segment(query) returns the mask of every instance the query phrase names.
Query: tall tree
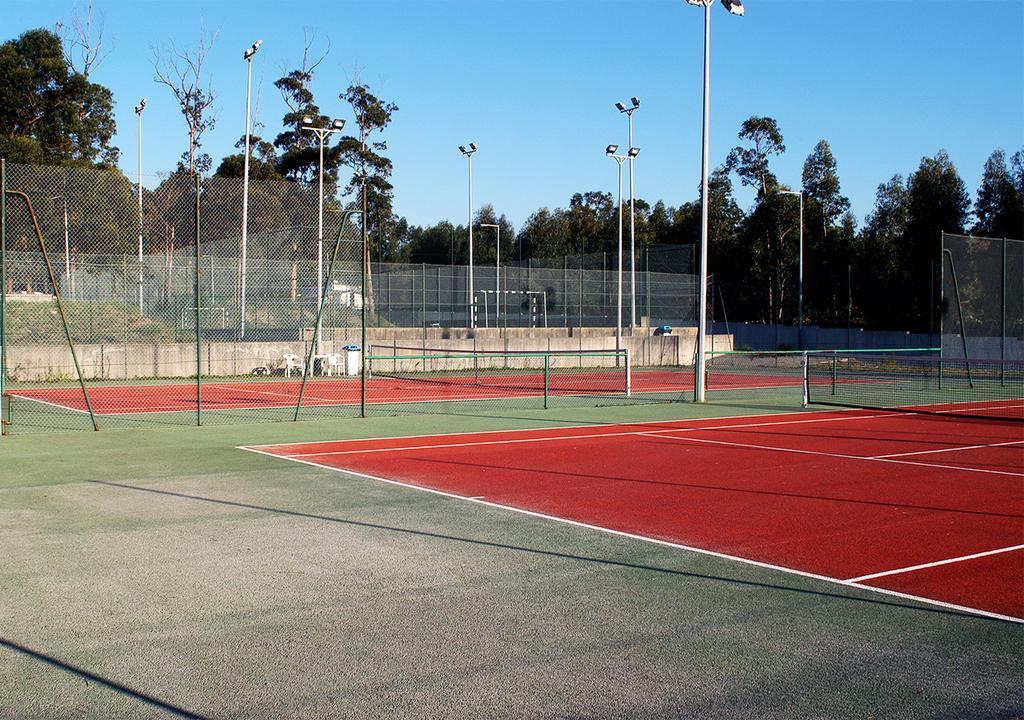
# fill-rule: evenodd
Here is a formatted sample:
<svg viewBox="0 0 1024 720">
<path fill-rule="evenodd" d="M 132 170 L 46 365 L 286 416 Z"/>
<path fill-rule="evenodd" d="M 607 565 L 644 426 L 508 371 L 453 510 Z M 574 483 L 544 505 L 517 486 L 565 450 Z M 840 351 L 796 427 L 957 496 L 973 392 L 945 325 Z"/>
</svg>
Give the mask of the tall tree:
<svg viewBox="0 0 1024 720">
<path fill-rule="evenodd" d="M 1024 238 L 1024 195 L 1007 166 L 1004 150 L 998 149 L 993 152 L 985 163 L 983 175 L 975 204 L 976 223 L 972 231 L 976 235 L 995 237 Z M 1014 157 L 1019 168 L 1021 150 Z"/>
<path fill-rule="evenodd" d="M 735 171 L 741 179 L 743 186 L 756 187 L 759 200 L 767 196 L 777 184 L 776 176 L 769 169 L 769 159 L 786 151 L 781 132 L 774 118 L 753 116 L 742 123 L 739 138 L 750 142 L 750 147 L 736 146 L 728 155 L 725 166 L 728 172 Z"/>
<path fill-rule="evenodd" d="M 278 79 L 275 83 L 288 109 L 281 121 L 285 129 L 274 139 L 274 145 L 280 153 L 278 160 L 278 170 L 284 177 L 309 183 L 317 181 L 319 170 L 319 140 L 315 134 L 302 128 L 304 118 L 309 116 L 317 127 L 328 127 L 332 121 L 331 117 L 323 114 L 315 101 L 311 86 L 317 69 L 329 54 L 331 44 L 315 58 L 311 53 L 315 35 L 307 29 L 305 39 L 301 66 Z M 340 151 L 331 134 L 325 138 L 324 161 L 324 172 L 325 192 L 332 196 L 337 184 L 340 161 Z"/>
<path fill-rule="evenodd" d="M 849 211 L 850 201 L 841 194 L 837 165 L 828 142 L 824 139 L 819 141 L 804 163 L 802 177 L 805 201 L 805 310 L 812 320 L 836 325 L 842 314 L 842 289 L 845 285 L 848 266 L 852 259 L 850 255 L 852 248 L 845 235 L 832 235 L 837 223 Z"/>
<path fill-rule="evenodd" d="M 109 89 L 91 82 L 81 73 L 70 68 L 58 36 L 44 28 L 25 32 L 18 38 L 0 44 L 0 154 L 13 161 L 115 167 L 119 152 L 111 143 L 116 127 L 113 115 L 113 98 Z"/>
<path fill-rule="evenodd" d="M 938 300 L 942 259 L 940 253 L 941 233 L 963 233 L 968 217 L 970 202 L 965 185 L 945 150 L 941 150 L 933 157 L 923 157 L 917 171 L 908 179 L 907 226 L 904 241 L 904 287 L 909 291 L 906 307 L 910 309 L 909 328 L 928 331 L 929 318 L 936 317 L 929 309 L 929 299 Z"/>
<path fill-rule="evenodd" d="M 215 126 L 215 117 L 210 110 L 216 96 L 205 73 L 205 63 L 216 40 L 216 34 L 200 31 L 199 39 L 195 48 L 179 48 L 172 40 L 166 49 L 154 45 L 152 62 L 156 81 L 172 90 L 188 130 L 188 146 L 182 157 L 183 165 L 190 175 L 209 169 L 211 162 L 208 155 L 199 156 L 197 151 L 202 147 L 202 135 Z"/>
<path fill-rule="evenodd" d="M 739 134 L 739 139 L 747 141 L 748 146 L 737 146 L 729 153 L 725 165 L 726 172 L 737 172 L 743 185 L 756 188 L 756 203 L 744 226 L 745 242 L 750 250 L 751 262 L 747 287 L 758 287 L 763 294 L 760 307 L 768 310 L 771 322 L 782 322 L 784 309 L 788 309 L 787 298 L 795 284 L 795 249 L 785 240 L 797 226 L 796 204 L 778 193 L 778 181 L 769 164 L 771 158 L 785 152 L 784 139 L 774 118 L 754 116 L 743 122 Z"/>
<path fill-rule="evenodd" d="M 371 245 L 373 236 L 382 237 L 394 221 L 393 206 L 393 187 L 389 180 L 393 166 L 391 160 L 382 154 L 387 150 L 387 142 L 381 139 L 372 143 L 369 139 L 372 133 L 383 130 L 390 122 L 393 114 L 399 110 L 396 104 L 382 100 L 370 92 L 369 85 L 355 82 L 338 96 L 352 108 L 359 131 L 359 137 L 346 135 L 341 138 L 339 148 L 341 162 L 353 170 L 353 176 L 344 190 L 345 196 L 358 191 L 361 200 L 363 233 L 368 237 L 364 245 L 365 261 L 368 269 L 373 252 Z M 372 276 L 368 271 L 366 293 L 368 310 L 372 313 L 374 309 L 374 298 Z"/>
<path fill-rule="evenodd" d="M 861 234 L 855 257 L 857 285 L 854 289 L 861 320 L 866 326 L 879 329 L 898 329 L 905 326 L 902 280 L 904 276 L 903 263 L 904 238 L 908 220 L 908 193 L 906 181 L 898 174 L 878 186 L 873 211 L 867 216 L 864 230 Z"/>
</svg>

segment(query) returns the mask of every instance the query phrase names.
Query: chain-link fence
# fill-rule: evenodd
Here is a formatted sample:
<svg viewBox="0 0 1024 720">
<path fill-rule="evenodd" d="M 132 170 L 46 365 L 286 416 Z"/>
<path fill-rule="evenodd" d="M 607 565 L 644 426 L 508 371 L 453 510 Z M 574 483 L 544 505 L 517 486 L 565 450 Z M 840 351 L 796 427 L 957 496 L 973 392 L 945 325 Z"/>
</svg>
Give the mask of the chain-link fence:
<svg viewBox="0 0 1024 720">
<path fill-rule="evenodd" d="M 450 265 L 373 263 L 371 269 L 377 321 L 383 326 L 402 327 L 464 327 L 499 328 L 560 327 L 565 328 L 596 327 L 615 328 L 618 316 L 619 278 L 616 255 L 605 257 L 608 267 L 592 269 L 571 265 L 579 256 L 558 258 L 562 267 L 549 267 L 543 260 L 519 266 L 474 266 L 470 294 L 470 272 L 467 266 Z M 697 278 L 692 275 L 638 269 L 635 274 L 635 324 L 646 326 L 671 325 L 696 325 Z M 622 323 L 627 327 L 633 306 L 631 277 L 627 266 L 622 275 Z"/>
<path fill-rule="evenodd" d="M 466 338 L 487 329 L 507 339 L 514 327 L 526 341 L 549 342 L 547 332 L 576 337 L 584 327 L 595 338 L 593 350 L 613 349 L 619 294 L 618 257 L 602 254 L 476 267 L 459 266 L 369 263 L 363 292 L 363 247 L 357 213 L 326 199 L 321 236 L 316 188 L 289 182 L 251 181 L 243 231 L 243 187 L 239 178 L 195 178 L 181 172 L 150 179 L 141 190 L 119 172 L 5 164 L 4 259 L 0 337 L 5 431 L 231 422 L 358 414 L 364 401 L 359 378 L 364 319 L 372 340 L 388 333 L 422 339 L 451 327 Z M 690 248 L 650 249 L 636 255 L 636 325 L 695 325 L 697 295 Z M 621 276 L 622 325 L 629 327 L 634 295 L 628 257 Z"/>
<path fill-rule="evenodd" d="M 13 431 L 294 418 L 305 367 L 314 374 L 305 391 L 303 416 L 358 413 L 358 379 L 344 376 L 343 346 L 359 341 L 362 290 L 359 230 L 342 207 L 330 201 L 324 209 L 324 243 L 319 242 L 316 190 L 287 182 L 250 183 L 247 233 L 242 233 L 241 181 L 218 178 L 197 180 L 180 173 L 162 178 L 154 190 L 144 189 L 140 216 L 137 189 L 118 173 L 8 164 L 5 169 L 3 304 L 4 427 Z M 314 345 L 318 300 L 326 289 L 321 334 Z"/>
<path fill-rule="evenodd" d="M 1002 239 L 943 234 L 942 241 L 943 252 L 941 318 L 943 357 L 972 360 L 1024 360 L 1024 240 Z"/>
</svg>

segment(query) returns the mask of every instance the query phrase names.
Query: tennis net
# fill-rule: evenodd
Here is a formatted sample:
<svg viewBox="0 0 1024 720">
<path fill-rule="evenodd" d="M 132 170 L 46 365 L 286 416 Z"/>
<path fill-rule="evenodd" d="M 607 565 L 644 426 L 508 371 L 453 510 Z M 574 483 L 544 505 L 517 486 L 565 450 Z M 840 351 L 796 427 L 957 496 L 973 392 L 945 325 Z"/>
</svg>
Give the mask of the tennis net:
<svg viewBox="0 0 1024 720">
<path fill-rule="evenodd" d="M 1009 361 L 954 360 L 931 356 L 869 354 L 840 352 L 809 353 L 805 357 L 805 399 L 807 403 L 878 409 L 887 409 L 999 420 L 1024 421 L 1024 363 Z"/>
<path fill-rule="evenodd" d="M 450 349 L 426 351 L 410 348 L 394 350 L 394 346 L 385 346 L 388 353 L 367 355 L 366 404 L 376 406 L 390 404 L 416 404 L 481 403 L 491 405 L 502 402 L 518 407 L 547 407 L 555 399 L 625 399 L 631 395 L 629 355 L 625 350 L 558 352 L 505 352 Z"/>
</svg>

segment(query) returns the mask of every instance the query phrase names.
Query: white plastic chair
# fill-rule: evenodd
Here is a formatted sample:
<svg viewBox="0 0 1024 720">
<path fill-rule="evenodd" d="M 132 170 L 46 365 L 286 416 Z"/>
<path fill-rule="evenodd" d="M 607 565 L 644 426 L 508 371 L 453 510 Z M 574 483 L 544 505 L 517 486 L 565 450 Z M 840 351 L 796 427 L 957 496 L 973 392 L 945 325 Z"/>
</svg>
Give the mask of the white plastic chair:
<svg viewBox="0 0 1024 720">
<path fill-rule="evenodd" d="M 283 357 L 285 361 L 285 376 L 290 377 L 292 370 L 296 370 L 300 373 L 305 371 L 303 359 L 294 354 L 289 354 L 285 353 Z"/>
<path fill-rule="evenodd" d="M 331 377 L 335 368 L 339 368 L 339 373 L 343 373 L 343 364 L 341 361 L 341 356 L 337 354 L 328 354 L 326 357 L 326 374 Z"/>
</svg>

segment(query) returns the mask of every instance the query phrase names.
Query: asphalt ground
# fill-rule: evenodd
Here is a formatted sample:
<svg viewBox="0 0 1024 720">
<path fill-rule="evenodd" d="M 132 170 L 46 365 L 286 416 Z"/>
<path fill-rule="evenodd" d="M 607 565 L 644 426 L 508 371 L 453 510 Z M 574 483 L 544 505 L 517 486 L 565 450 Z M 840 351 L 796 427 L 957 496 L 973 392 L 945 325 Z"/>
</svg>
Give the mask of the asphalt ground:
<svg viewBox="0 0 1024 720">
<path fill-rule="evenodd" d="M 245 452 L 238 445 L 673 418 L 778 411 L 766 402 L 699 406 L 685 404 L 561 409 L 512 419 L 443 414 L 189 428 L 179 427 L 13 436 L 0 441 L 0 716 L 18 718 L 283 717 L 419 717 L 1008 718 L 1024 716 L 1024 627 L 568 525 Z"/>
</svg>

